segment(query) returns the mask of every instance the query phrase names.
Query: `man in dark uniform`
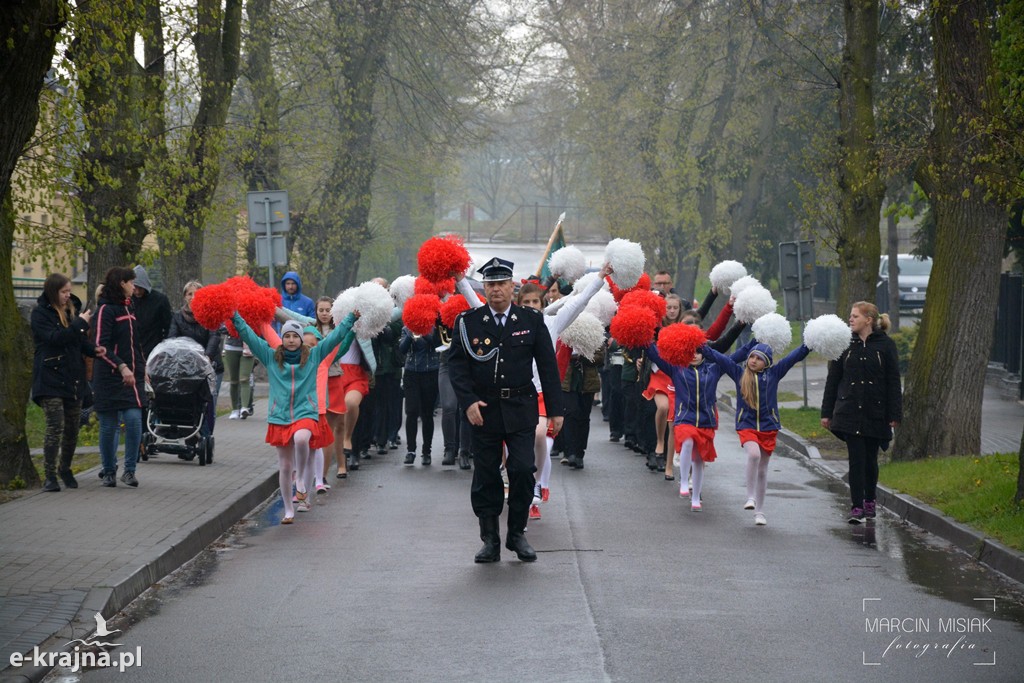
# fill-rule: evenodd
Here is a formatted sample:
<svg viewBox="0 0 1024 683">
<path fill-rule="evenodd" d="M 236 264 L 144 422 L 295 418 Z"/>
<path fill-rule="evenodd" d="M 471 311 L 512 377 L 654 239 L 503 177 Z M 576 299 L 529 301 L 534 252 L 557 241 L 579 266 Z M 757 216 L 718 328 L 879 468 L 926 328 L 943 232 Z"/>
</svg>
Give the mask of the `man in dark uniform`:
<svg viewBox="0 0 1024 683">
<path fill-rule="evenodd" d="M 474 469 L 471 497 L 472 506 L 479 520 L 482 547 L 475 557 L 476 562 L 497 562 L 500 558 L 499 516 L 504 502 L 503 484 L 500 473 L 503 445 L 507 448 L 506 468 L 509 482 L 507 548 L 515 552 L 521 561 L 534 561 L 537 555 L 524 536 L 535 482 L 534 434 L 539 418 L 537 394 L 532 381 L 535 360 L 544 396 L 550 430 L 556 433 L 561 429 L 564 413 L 559 375 L 552 342 L 541 313 L 532 309 L 513 305 L 512 263 L 495 257 L 480 269 L 487 305 L 465 312 L 457 318 L 448 360 L 450 380 L 460 405 L 472 426 Z"/>
</svg>

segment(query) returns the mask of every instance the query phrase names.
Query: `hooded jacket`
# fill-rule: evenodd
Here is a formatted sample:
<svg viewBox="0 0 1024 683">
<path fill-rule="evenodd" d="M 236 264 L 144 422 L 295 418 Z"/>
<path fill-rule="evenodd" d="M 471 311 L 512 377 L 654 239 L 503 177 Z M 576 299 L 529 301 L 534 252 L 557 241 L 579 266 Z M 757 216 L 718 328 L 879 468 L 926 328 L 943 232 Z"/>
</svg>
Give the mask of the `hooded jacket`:
<svg viewBox="0 0 1024 683">
<path fill-rule="evenodd" d="M 85 385 L 85 366 L 81 354 L 95 357 L 95 344 L 89 339 L 89 324 L 77 315 L 81 309 L 81 302 L 75 295 L 71 297 L 72 316 L 67 327 L 61 324 L 59 314 L 44 294 L 40 295 L 31 314 L 31 326 L 34 344 L 32 398 L 38 405 L 42 398 L 82 399 L 87 389 Z"/>
<path fill-rule="evenodd" d="M 104 297 L 98 300 L 98 309 L 93 320 L 94 330 L 92 340 L 95 345 L 106 347 L 106 355 L 94 363 L 92 384 L 94 396 L 94 407 L 97 412 L 103 412 L 144 407 L 147 401 L 144 389 L 145 379 L 145 363 L 139 343 L 137 323 L 132 298 L 115 300 Z M 135 387 L 125 386 L 118 366 L 124 362 L 135 374 Z"/>
<path fill-rule="evenodd" d="M 754 352 L 766 356 L 770 366 L 757 374 L 757 408 L 746 403 L 740 390 L 742 377 L 745 371 L 744 367 L 730 357 L 722 354 L 707 345 L 703 346 L 701 350 L 705 357 L 713 361 L 734 380 L 737 389 L 736 404 L 736 430 L 751 429 L 764 432 L 778 431 L 781 427 L 778 415 L 777 396 L 779 382 L 795 364 L 806 357 L 810 352 L 809 348 L 802 344 L 777 362 L 773 361 L 772 351 L 767 345 L 754 343 L 743 348 L 749 349 L 748 354 Z"/>
<path fill-rule="evenodd" d="M 157 344 L 167 338 L 172 318 L 172 311 L 169 300 L 165 294 L 154 289 L 148 274 L 143 266 L 136 266 L 134 270 L 136 277 L 133 284 L 146 292 L 142 297 L 133 297 L 136 333 L 144 358 L 148 357 Z"/>
<path fill-rule="evenodd" d="M 315 318 L 316 314 L 316 309 L 315 304 L 312 299 L 302 293 L 302 282 L 297 273 L 293 271 L 289 271 L 284 274 L 280 281 L 280 286 L 282 297 L 282 306 L 287 309 L 308 317 Z M 298 286 L 295 294 L 287 294 L 284 284 L 286 280 L 294 280 Z"/>
<path fill-rule="evenodd" d="M 830 362 L 821 411 L 822 418 L 831 418 L 831 430 L 841 439 L 848 435 L 866 436 L 887 443 L 893 438 L 890 422 L 902 422 L 902 391 L 899 368 L 898 352 L 895 343 L 884 331 L 874 331 L 863 342 L 856 334 L 852 337 L 850 347 L 835 361 Z"/>
</svg>

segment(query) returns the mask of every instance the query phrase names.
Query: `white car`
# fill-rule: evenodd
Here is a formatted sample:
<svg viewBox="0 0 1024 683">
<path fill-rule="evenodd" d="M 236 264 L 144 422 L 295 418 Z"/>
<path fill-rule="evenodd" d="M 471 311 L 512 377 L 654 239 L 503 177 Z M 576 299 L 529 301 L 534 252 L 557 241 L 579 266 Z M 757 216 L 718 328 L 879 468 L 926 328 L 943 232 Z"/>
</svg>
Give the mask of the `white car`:
<svg viewBox="0 0 1024 683">
<path fill-rule="evenodd" d="M 926 298 L 926 293 L 932 265 L 932 259 L 928 257 L 919 257 L 908 254 L 898 254 L 898 268 L 899 305 L 900 311 L 922 309 Z M 877 286 L 881 289 L 885 284 L 884 292 L 888 292 L 889 272 L 889 259 L 888 255 L 882 255 L 880 261 L 878 280 Z M 884 311 L 888 309 L 888 296 L 879 291 L 879 299 Z"/>
</svg>

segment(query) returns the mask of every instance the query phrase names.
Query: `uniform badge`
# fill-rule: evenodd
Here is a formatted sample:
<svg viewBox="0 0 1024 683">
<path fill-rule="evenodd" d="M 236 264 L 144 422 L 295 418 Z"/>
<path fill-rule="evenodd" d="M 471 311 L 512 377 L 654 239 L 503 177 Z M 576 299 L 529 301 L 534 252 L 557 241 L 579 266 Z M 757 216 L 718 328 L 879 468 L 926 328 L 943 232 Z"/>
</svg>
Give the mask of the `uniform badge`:
<svg viewBox="0 0 1024 683">
<path fill-rule="evenodd" d="M 478 349 L 477 351 L 477 355 L 480 356 L 484 355 L 483 349 Z"/>
<path fill-rule="evenodd" d="M 490 345 L 491 343 L 491 342 L 490 338 L 485 338 L 484 343 L 486 345 Z"/>
<path fill-rule="evenodd" d="M 511 320 L 513 321 L 517 321 L 518 320 L 517 315 L 513 313 L 511 316 Z"/>
<path fill-rule="evenodd" d="M 479 338 L 473 338 L 472 343 L 475 345 L 479 344 Z"/>
<path fill-rule="evenodd" d="M 483 317 L 483 321 L 486 322 L 488 322 L 490 319 L 490 317 L 486 315 Z"/>
</svg>

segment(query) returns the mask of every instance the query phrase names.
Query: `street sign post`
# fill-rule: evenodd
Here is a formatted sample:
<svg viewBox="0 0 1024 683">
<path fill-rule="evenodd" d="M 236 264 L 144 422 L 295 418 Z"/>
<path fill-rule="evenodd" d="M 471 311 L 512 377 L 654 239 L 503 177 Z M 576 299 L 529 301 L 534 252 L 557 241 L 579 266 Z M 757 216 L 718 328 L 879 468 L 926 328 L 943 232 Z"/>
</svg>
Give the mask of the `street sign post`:
<svg viewBox="0 0 1024 683">
<path fill-rule="evenodd" d="M 250 232 L 255 233 L 257 265 L 261 267 L 268 267 L 269 287 L 275 287 L 274 276 L 274 265 L 284 266 L 287 262 L 287 253 L 285 235 L 290 229 L 288 197 L 287 191 L 247 192 L 247 202 Z"/>
<path fill-rule="evenodd" d="M 813 315 L 813 302 L 812 297 L 815 280 L 814 242 L 805 240 L 779 243 L 780 279 L 787 319 L 791 321 L 800 321 L 802 336 L 806 321 Z M 808 397 L 806 359 L 802 362 L 803 388 L 803 407 L 808 408 Z"/>
</svg>

